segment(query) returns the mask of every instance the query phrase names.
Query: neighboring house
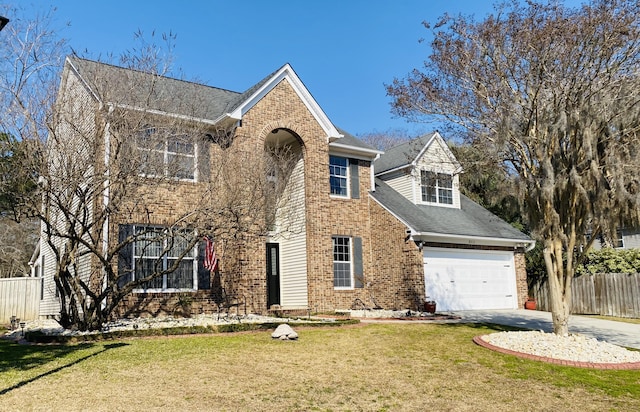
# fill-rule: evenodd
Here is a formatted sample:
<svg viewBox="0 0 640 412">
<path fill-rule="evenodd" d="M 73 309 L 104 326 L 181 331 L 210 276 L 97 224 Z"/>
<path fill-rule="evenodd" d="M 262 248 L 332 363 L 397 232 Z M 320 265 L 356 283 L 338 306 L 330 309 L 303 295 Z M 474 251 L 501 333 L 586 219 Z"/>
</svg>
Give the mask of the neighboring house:
<svg viewBox="0 0 640 412">
<path fill-rule="evenodd" d="M 217 276 L 235 276 L 234 292 L 242 296 L 249 312 L 264 313 L 270 310 L 321 312 L 352 308 L 356 302 L 392 309 L 419 309 L 425 299 L 437 300 L 438 310 L 521 307 L 527 295 L 523 251 L 534 242 L 458 192 L 459 165 L 438 133 L 392 149 L 384 154 L 334 126 L 288 63 L 242 93 L 147 74 L 74 57 L 66 59 L 59 98 L 84 114 L 74 126 L 58 131 L 58 140 L 77 127 L 93 137 L 90 143 L 96 150 L 96 167 L 110 168 L 110 120 L 85 108 L 116 107 L 124 111 L 152 113 L 159 118 L 184 118 L 210 128 L 212 132 L 182 144 L 168 142 L 162 148 L 139 145 L 132 155 L 165 158 L 164 171 L 139 169 L 149 186 L 144 195 L 151 206 L 142 213 L 135 211 L 110 220 L 102 236 L 106 244 L 151 227 L 159 229 L 176 214 L 188 212 L 198 201 L 202 186 L 213 179 L 213 166 L 231 151 L 215 139 L 215 130 L 234 128 L 234 138 L 226 144 L 259 151 L 284 142 L 297 157 L 286 184 L 291 203 L 289 213 L 276 213 L 275 229 L 267 235 L 250 237 L 235 245 L 222 245 Z M 168 313 L 182 295 L 189 294 L 194 311 L 209 313 L 216 308 L 211 296 L 215 279 L 203 266 L 203 244 L 186 255 L 178 276 L 166 275 L 143 290 L 135 290 L 122 304 L 121 316 L 141 316 Z M 40 240 L 40 255 L 33 259 L 44 279 L 40 316 L 56 316 L 61 304 L 52 280 L 56 262 L 46 242 Z M 118 265 L 123 276 L 144 276 L 146 251 L 134 248 L 123 248 Z M 135 99 L 137 91 L 125 88 L 131 78 L 154 85 L 154 93 L 145 97 L 143 108 Z M 79 276 L 98 276 L 92 284 L 100 288 L 102 283 L 90 260 L 78 258 L 77 269 Z M 168 173 L 166 159 L 177 159 L 181 166 L 172 171 L 173 183 L 157 185 L 153 175 Z M 99 87 L 112 88 L 121 102 L 101 101 Z M 184 107 L 158 96 L 181 96 L 192 102 L 188 113 Z M 232 251 L 237 253 L 236 263 L 231 262 Z"/>
<path fill-rule="evenodd" d="M 617 230 L 616 234 L 616 238 L 609 241 L 606 241 L 604 237 L 600 236 L 593 244 L 594 249 L 598 250 L 608 246 L 617 249 L 636 249 L 640 248 L 640 228 L 622 228 Z"/>
</svg>

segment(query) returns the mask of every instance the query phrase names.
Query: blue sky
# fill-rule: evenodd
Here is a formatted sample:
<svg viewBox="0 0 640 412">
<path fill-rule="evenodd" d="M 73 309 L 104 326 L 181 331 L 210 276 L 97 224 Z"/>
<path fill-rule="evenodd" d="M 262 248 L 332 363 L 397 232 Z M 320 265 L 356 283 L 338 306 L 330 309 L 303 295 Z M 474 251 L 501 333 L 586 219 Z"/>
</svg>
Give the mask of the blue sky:
<svg viewBox="0 0 640 412">
<path fill-rule="evenodd" d="M 35 9 L 45 9 L 52 5 L 57 7 L 57 24 L 71 23 L 61 33 L 79 54 L 94 58 L 112 53 L 117 54 L 136 46 L 133 34 L 140 29 L 145 35 L 173 32 L 177 34 L 174 65 L 188 79 L 195 79 L 212 86 L 242 92 L 284 64 L 289 63 L 334 124 L 355 135 L 392 130 L 401 130 L 413 135 L 431 131 L 433 127 L 427 124 L 410 123 L 392 116 L 384 85 L 422 65 L 429 53 L 428 42 L 419 43 L 419 39 L 428 37 L 429 33 L 422 25 L 422 21 L 434 21 L 444 13 L 474 15 L 478 20 L 493 10 L 492 2 L 481 0 L 298 0 L 269 1 L 265 0 L 222 1 L 218 0 L 110 0 L 106 1 L 82 0 L 36 0 L 31 2 Z"/>
</svg>

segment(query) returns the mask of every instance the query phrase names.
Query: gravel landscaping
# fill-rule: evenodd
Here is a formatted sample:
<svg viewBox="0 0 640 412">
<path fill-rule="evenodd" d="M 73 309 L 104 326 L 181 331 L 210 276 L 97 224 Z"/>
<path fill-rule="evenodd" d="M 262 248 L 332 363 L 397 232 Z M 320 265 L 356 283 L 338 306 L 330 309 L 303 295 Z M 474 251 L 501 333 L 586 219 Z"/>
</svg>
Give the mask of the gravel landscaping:
<svg viewBox="0 0 640 412">
<path fill-rule="evenodd" d="M 249 314 L 241 317 L 222 317 L 220 318 L 216 315 L 201 315 L 187 318 L 179 317 L 167 317 L 145 318 L 122 319 L 115 321 L 106 323 L 101 331 L 85 332 L 70 330 L 62 328 L 55 320 L 38 320 L 26 322 L 24 329 L 17 329 L 6 333 L 5 337 L 12 339 L 19 339 L 23 333 L 34 331 L 39 331 L 46 335 L 75 336 L 98 334 L 104 332 L 113 332 L 129 330 L 139 330 L 165 328 L 207 326 L 212 326 L 243 323 L 287 323 L 293 319 L 287 318 L 262 316 Z M 296 322 L 305 320 L 300 320 L 296 319 Z"/>
<path fill-rule="evenodd" d="M 602 364 L 615 363 L 633 363 L 640 362 L 640 351 L 632 351 L 622 347 L 580 335 L 561 336 L 540 331 L 511 331 L 490 334 L 480 337 L 486 342 L 500 348 L 541 357 L 578 362 L 582 362 Z"/>
</svg>

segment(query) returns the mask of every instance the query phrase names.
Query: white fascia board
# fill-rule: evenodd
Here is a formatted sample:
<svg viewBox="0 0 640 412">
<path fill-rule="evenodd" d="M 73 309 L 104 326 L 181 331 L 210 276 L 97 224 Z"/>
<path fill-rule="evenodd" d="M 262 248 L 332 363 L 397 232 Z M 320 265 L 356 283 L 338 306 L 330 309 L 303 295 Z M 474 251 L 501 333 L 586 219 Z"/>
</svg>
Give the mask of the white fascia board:
<svg viewBox="0 0 640 412">
<path fill-rule="evenodd" d="M 461 173 L 462 167 L 451 151 L 446 143 L 440 134 L 436 131 L 422 149 L 418 155 L 414 160 L 413 164 L 416 165 L 419 158 L 420 159 L 435 140 L 439 140 L 438 141 L 442 149 L 449 158 L 457 167 L 453 174 Z"/>
<path fill-rule="evenodd" d="M 34 250 L 28 263 L 30 265 L 28 266 L 33 266 L 36 262 L 40 256 L 42 238 L 40 237 L 39 237 Z"/>
<path fill-rule="evenodd" d="M 340 140 L 329 143 L 329 149 L 331 154 L 343 154 L 355 158 L 362 160 L 372 160 L 374 159 L 383 152 L 376 149 L 361 148 L 348 145 L 340 144 L 339 141 Z"/>
<path fill-rule="evenodd" d="M 413 236 L 415 240 L 432 241 L 436 242 L 460 244 L 473 245 L 496 246 L 525 247 L 527 251 L 532 249 L 535 245 L 535 240 L 511 239 L 460 235 L 436 233 L 432 232 L 416 232 Z"/>
<path fill-rule="evenodd" d="M 417 163 L 418 159 L 420 159 L 436 138 L 436 136 L 439 136 L 438 132 L 434 132 L 428 141 L 423 147 L 418 154 L 413 160 L 411 164 L 415 166 Z"/>
<path fill-rule="evenodd" d="M 284 79 L 287 79 L 294 90 L 311 113 L 318 122 L 327 135 L 327 139 L 338 138 L 343 136 L 337 130 L 320 107 L 289 64 L 286 64 L 268 81 L 263 85 L 235 110 L 225 115 L 237 120 L 241 120 L 244 114 Z"/>
<path fill-rule="evenodd" d="M 99 97 L 89 85 L 88 83 L 80 73 L 78 69 L 73 63 L 69 57 L 66 57 L 65 61 L 66 65 L 67 63 L 71 69 L 78 78 L 89 92 L 94 98 L 97 102 L 103 103 Z M 62 83 L 64 82 L 61 82 L 61 89 L 62 87 Z"/>
</svg>

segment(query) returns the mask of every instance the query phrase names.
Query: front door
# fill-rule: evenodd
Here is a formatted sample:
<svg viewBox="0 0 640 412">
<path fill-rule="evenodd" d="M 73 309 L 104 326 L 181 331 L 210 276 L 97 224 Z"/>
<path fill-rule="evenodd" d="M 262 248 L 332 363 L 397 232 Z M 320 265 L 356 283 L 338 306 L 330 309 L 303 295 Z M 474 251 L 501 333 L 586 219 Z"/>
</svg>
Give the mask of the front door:
<svg viewBox="0 0 640 412">
<path fill-rule="evenodd" d="M 266 243 L 266 261 L 267 269 L 266 267 L 267 279 L 267 307 L 269 308 L 273 305 L 280 305 L 280 287 L 279 244 L 275 243 Z"/>
</svg>

